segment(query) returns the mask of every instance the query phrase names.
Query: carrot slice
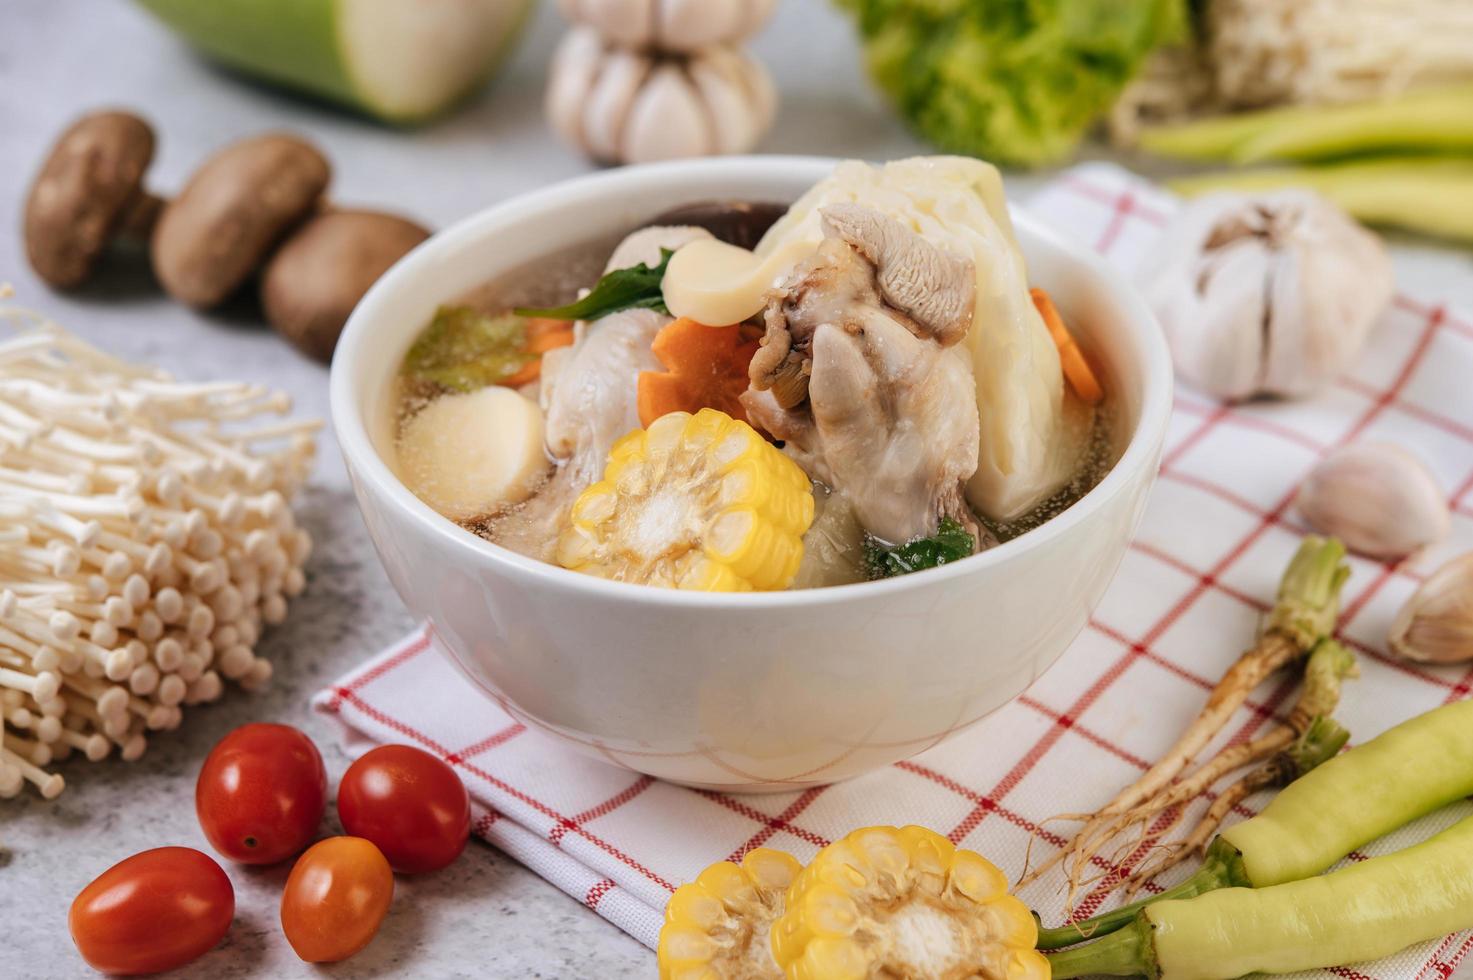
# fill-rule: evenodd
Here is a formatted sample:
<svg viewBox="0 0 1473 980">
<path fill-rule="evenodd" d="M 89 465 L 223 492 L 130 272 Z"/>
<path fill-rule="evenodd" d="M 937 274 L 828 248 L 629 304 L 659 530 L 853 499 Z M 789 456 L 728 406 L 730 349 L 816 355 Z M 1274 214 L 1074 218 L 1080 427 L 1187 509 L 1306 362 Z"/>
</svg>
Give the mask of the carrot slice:
<svg viewBox="0 0 1473 980">
<path fill-rule="evenodd" d="M 758 346 L 755 342 L 742 343 L 740 325 L 711 327 L 688 318 L 679 318 L 664 326 L 654 339 L 650 350 L 666 370 L 662 372 L 642 372 L 638 379 L 637 405 L 642 425 L 647 427 L 658 418 L 673 411 L 697 412 L 702 408 L 715 408 L 745 422 L 746 414 L 738 399 L 748 386 L 747 367 Z"/>
<path fill-rule="evenodd" d="M 573 330 L 573 321 L 547 318 L 530 317 L 525 319 L 524 330 L 528 339 L 534 339 L 546 334 Z"/>
<path fill-rule="evenodd" d="M 643 426 L 648 427 L 653 421 L 670 412 L 686 410 L 692 400 L 680 378 L 666 372 L 642 372 L 638 380 L 637 395 L 637 411 Z"/>
<path fill-rule="evenodd" d="M 530 361 L 514 374 L 502 380 L 499 384 L 511 387 L 518 387 L 536 380 L 540 377 L 541 359 L 537 359 Z"/>
<path fill-rule="evenodd" d="M 1103 390 L 1093 370 L 1065 325 L 1049 294 L 1041 288 L 1035 287 L 1029 290 L 1031 298 L 1042 318 L 1059 353 L 1062 371 L 1071 388 L 1080 399 L 1091 404 L 1099 402 L 1103 396 Z"/>
<path fill-rule="evenodd" d="M 541 354 L 560 347 L 571 346 L 574 342 L 574 334 L 571 328 L 562 330 L 546 332 L 534 336 L 529 334 L 524 350 L 528 353 L 536 353 Z"/>
</svg>

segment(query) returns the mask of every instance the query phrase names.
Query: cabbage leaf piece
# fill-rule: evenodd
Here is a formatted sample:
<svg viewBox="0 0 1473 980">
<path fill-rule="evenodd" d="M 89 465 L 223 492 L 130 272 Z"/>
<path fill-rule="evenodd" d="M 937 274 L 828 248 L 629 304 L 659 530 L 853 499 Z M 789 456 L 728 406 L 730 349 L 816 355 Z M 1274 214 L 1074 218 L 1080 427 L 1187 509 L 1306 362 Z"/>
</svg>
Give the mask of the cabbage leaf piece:
<svg viewBox="0 0 1473 980">
<path fill-rule="evenodd" d="M 904 117 L 923 136 L 946 151 L 978 156 L 1003 164 L 1033 166 L 1054 162 L 1070 153 L 1088 127 L 1109 109 L 1155 48 L 1184 36 L 1189 22 L 1184 0 L 835 0 L 857 17 L 871 75 Z"/>
<path fill-rule="evenodd" d="M 440 306 L 428 326 L 406 354 L 402 370 L 404 375 L 412 380 L 459 392 L 469 392 L 510 379 L 538 355 L 525 353 L 526 325 L 522 317 L 509 314 L 494 316 L 466 306 Z"/>
</svg>

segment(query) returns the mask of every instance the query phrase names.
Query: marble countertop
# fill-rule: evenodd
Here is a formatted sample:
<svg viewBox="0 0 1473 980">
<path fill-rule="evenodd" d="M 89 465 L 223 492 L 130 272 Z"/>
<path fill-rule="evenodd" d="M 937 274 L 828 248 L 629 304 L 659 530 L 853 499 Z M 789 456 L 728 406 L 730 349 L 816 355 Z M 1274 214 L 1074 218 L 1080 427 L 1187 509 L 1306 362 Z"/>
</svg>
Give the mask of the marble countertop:
<svg viewBox="0 0 1473 980">
<path fill-rule="evenodd" d="M 150 180 L 158 188 L 173 189 L 203 156 L 231 138 L 273 128 L 301 130 L 321 143 L 337 165 L 333 194 L 339 200 L 393 208 L 439 226 L 515 193 L 590 169 L 546 131 L 540 107 L 544 66 L 562 25 L 545 3 L 510 68 L 484 96 L 447 120 L 407 134 L 247 84 L 198 60 L 140 10 L 123 0 L 8 4 L 0 37 L 0 280 L 14 283 L 20 303 L 41 309 L 84 337 L 125 357 L 156 363 L 188 379 L 237 378 L 270 383 L 291 392 L 300 415 L 327 417 L 327 375 L 265 329 L 248 302 L 202 316 L 162 299 L 141 263 L 120 263 L 80 292 L 64 296 L 46 291 L 25 263 L 16 231 L 29 178 L 60 127 L 81 112 L 107 103 L 135 107 L 154 122 L 161 140 Z M 84 883 L 127 854 L 168 843 L 206 847 L 190 804 L 199 761 L 218 738 L 247 720 L 270 719 L 300 726 L 319 741 L 334 783 L 347 763 L 328 728 L 307 711 L 308 696 L 412 626 L 368 544 L 331 434 L 325 434 L 312 482 L 298 506 L 318 545 L 308 567 L 310 585 L 285 625 L 266 632 L 261 651 L 277 668 L 272 688 L 256 696 L 235 692 L 214 706 L 190 709 L 181 731 L 156 738 L 138 763 L 67 764 L 68 790 L 50 804 L 28 793 L 0 806 L 0 917 L 9 926 L 0 950 L 0 976 L 11 978 L 93 976 L 73 950 L 65 929 L 66 907 Z M 237 892 L 237 920 L 224 945 L 176 975 L 217 978 L 319 976 L 633 977 L 653 975 L 653 955 L 611 925 L 490 847 L 474 844 L 455 866 L 438 874 L 399 881 L 394 905 L 378 938 L 355 959 L 324 970 L 299 962 L 281 938 L 275 910 L 287 869 L 231 869 Z M 921 150 L 866 86 L 850 30 L 824 0 L 785 0 L 774 22 L 753 45 L 784 91 L 781 116 L 762 150 L 885 158 Z M 1406 289 L 1473 304 L 1473 263 L 1466 254 L 1408 245 L 1396 250 L 1401 281 Z M 1033 175 L 1010 185 L 1025 194 L 1041 177 Z"/>
</svg>

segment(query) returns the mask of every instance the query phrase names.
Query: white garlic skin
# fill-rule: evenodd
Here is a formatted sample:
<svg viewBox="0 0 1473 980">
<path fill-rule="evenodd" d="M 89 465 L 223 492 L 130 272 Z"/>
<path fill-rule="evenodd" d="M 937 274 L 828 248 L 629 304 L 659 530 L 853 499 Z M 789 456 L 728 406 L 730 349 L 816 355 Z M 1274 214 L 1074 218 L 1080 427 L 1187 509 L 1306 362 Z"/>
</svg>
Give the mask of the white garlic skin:
<svg viewBox="0 0 1473 980">
<path fill-rule="evenodd" d="M 1445 538 L 1450 529 L 1450 509 L 1434 476 L 1415 455 L 1391 443 L 1368 442 L 1354 444 L 1331 453 L 1313 469 L 1300 488 L 1296 503 L 1299 513 L 1316 532 L 1337 537 L 1353 551 L 1372 558 L 1398 559 Z"/>
<path fill-rule="evenodd" d="M 545 107 L 551 125 L 566 141 L 595 160 L 606 163 L 637 163 L 707 155 L 743 153 L 752 149 L 771 124 L 776 105 L 775 89 L 765 68 L 737 47 L 718 45 L 705 48 L 686 58 L 618 48 L 587 26 L 570 29 L 553 57 Z"/>
<path fill-rule="evenodd" d="M 1473 552 L 1447 563 L 1424 582 L 1402 608 L 1394 622 L 1389 637 L 1389 644 L 1393 652 L 1406 659 L 1431 664 L 1455 664 L 1473 661 Z"/>
<path fill-rule="evenodd" d="M 1322 388 L 1352 363 L 1393 294 L 1392 266 L 1382 242 L 1330 202 L 1309 190 L 1287 190 L 1258 194 L 1214 193 L 1186 202 L 1141 271 L 1143 289 L 1166 334 L 1179 376 L 1206 393 L 1231 402 L 1258 396 L 1303 397 Z"/>
<path fill-rule="evenodd" d="M 673 52 L 692 52 L 711 45 L 737 43 L 756 33 L 765 23 L 775 7 L 776 0 L 560 0 L 559 7 L 564 17 L 572 23 L 590 27 L 615 44 L 630 48 L 656 49 Z"/>
</svg>

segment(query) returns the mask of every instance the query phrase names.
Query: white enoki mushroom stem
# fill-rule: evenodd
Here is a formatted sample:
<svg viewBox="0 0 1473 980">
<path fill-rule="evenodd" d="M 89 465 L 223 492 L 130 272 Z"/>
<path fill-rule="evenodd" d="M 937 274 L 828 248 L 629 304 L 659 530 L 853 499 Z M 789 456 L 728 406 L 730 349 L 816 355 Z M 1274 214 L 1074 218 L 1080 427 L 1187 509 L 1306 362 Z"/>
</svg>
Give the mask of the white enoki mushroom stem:
<svg viewBox="0 0 1473 980">
<path fill-rule="evenodd" d="M 253 691 L 270 681 L 272 665 L 253 651 L 263 624 L 279 623 L 307 581 L 301 569 L 311 550 L 310 536 L 298 528 L 287 501 L 311 467 L 320 422 L 270 418 L 290 412 L 290 397 L 261 385 L 237 382 L 183 383 L 151 368 L 129 364 L 91 347 L 34 314 L 0 304 L 0 320 L 30 329 L 0 340 L 0 797 L 15 795 L 28 782 L 49 798 L 65 786 L 46 766 L 75 752 L 95 762 L 113 753 L 129 761 L 144 754 L 148 733 L 178 727 L 185 706 L 216 700 L 228 678 Z"/>
</svg>

